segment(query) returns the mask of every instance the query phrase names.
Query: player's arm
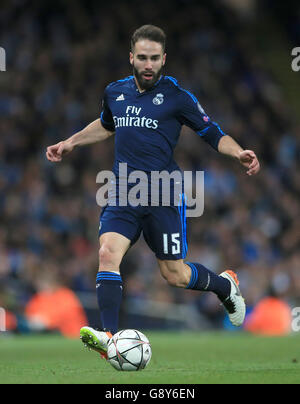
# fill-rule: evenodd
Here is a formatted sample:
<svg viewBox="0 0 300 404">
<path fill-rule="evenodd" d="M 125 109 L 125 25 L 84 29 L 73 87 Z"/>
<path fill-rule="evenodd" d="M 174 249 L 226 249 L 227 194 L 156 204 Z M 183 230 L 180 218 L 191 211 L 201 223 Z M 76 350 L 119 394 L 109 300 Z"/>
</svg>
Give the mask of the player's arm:
<svg viewBox="0 0 300 404">
<path fill-rule="evenodd" d="M 223 154 L 227 155 L 236 159 L 245 167 L 247 168 L 247 174 L 250 176 L 256 174 L 260 171 L 260 164 L 256 155 L 253 150 L 243 150 L 241 146 L 230 136 L 226 135 L 221 137 L 218 144 L 218 151 Z"/>
<path fill-rule="evenodd" d="M 205 124 L 204 128 L 197 132 L 201 137 L 217 151 L 223 154 L 237 159 L 243 166 L 247 168 L 247 174 L 250 176 L 256 174 L 260 171 L 260 164 L 256 155 L 253 150 L 245 150 L 230 136 L 225 134 L 217 124 L 208 120 Z"/>
<path fill-rule="evenodd" d="M 209 118 L 194 95 L 184 90 L 180 92 L 180 97 L 179 101 L 180 109 L 179 119 L 181 123 L 187 125 L 192 129 L 207 143 L 217 151 L 221 153 L 237 159 L 243 166 L 247 168 L 247 174 L 252 175 L 258 173 L 260 169 L 260 165 L 255 153 L 251 150 L 243 150 L 232 137 L 226 135 L 218 125 Z"/>
<path fill-rule="evenodd" d="M 113 118 L 109 106 L 107 99 L 107 91 L 109 86 L 105 89 L 102 104 L 102 111 L 99 119 L 96 120 L 91 123 L 82 130 L 76 133 L 72 136 L 66 140 L 49 147 L 47 149 L 46 155 L 48 159 L 53 162 L 59 162 L 62 160 L 63 156 L 71 152 L 75 147 L 80 146 L 88 145 L 103 141 L 112 135 L 115 131 L 115 127 Z"/>
<path fill-rule="evenodd" d="M 111 131 L 104 128 L 99 118 L 91 123 L 82 130 L 76 133 L 69 138 L 54 145 L 48 147 L 47 150 L 46 155 L 49 161 L 54 162 L 58 162 L 62 161 L 63 156 L 71 152 L 75 147 L 93 144 L 104 140 L 111 136 L 114 132 Z"/>
</svg>

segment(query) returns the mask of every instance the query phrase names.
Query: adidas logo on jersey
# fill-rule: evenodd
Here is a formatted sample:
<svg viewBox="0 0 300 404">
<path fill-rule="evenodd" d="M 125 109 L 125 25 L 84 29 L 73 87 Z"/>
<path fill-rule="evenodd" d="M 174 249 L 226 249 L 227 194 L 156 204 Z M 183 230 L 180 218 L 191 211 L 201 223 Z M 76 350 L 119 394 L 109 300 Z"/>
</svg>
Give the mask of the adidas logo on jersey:
<svg viewBox="0 0 300 404">
<path fill-rule="evenodd" d="M 116 98 L 116 101 L 124 101 L 125 99 L 124 94 L 121 94 L 120 96 Z"/>
</svg>

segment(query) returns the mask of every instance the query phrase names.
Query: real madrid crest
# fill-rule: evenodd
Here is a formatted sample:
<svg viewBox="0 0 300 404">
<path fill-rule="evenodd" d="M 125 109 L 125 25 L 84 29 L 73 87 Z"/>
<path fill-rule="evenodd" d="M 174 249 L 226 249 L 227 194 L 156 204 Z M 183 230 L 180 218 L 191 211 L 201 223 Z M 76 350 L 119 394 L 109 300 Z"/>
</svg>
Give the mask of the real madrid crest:
<svg viewBox="0 0 300 404">
<path fill-rule="evenodd" d="M 153 103 L 156 105 L 161 105 L 164 101 L 164 95 L 160 93 L 161 94 L 157 94 L 153 100 Z"/>
</svg>

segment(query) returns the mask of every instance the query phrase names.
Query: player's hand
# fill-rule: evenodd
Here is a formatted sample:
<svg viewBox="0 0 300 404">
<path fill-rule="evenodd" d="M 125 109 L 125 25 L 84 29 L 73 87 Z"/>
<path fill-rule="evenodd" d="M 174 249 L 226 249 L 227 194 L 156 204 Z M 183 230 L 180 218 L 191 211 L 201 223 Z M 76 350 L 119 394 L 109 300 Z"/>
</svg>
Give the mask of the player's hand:
<svg viewBox="0 0 300 404">
<path fill-rule="evenodd" d="M 64 155 L 68 154 L 69 153 L 73 150 L 74 146 L 73 146 L 69 143 L 67 141 L 63 141 L 56 144 L 48 147 L 46 153 L 46 155 L 49 161 L 54 162 L 61 162 Z"/>
<path fill-rule="evenodd" d="M 247 168 L 247 173 L 249 176 L 257 174 L 260 170 L 260 164 L 256 155 L 253 151 L 249 150 L 245 150 L 241 152 L 240 151 L 239 158 L 240 162 L 243 166 Z"/>
</svg>

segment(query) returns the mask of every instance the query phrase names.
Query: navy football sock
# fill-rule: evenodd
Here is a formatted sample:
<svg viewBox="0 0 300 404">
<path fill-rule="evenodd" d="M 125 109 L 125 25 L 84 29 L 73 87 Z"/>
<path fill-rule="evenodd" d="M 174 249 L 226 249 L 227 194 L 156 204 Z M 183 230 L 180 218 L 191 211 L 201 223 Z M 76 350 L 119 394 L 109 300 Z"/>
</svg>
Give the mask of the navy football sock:
<svg viewBox="0 0 300 404">
<path fill-rule="evenodd" d="M 97 273 L 96 285 L 98 304 L 99 305 L 102 327 L 108 330 L 114 335 L 118 330 L 119 312 L 121 304 L 122 298 L 122 279 L 120 274 L 104 271 L 102 271 Z"/>
<path fill-rule="evenodd" d="M 222 302 L 230 295 L 231 287 L 230 282 L 226 279 L 216 274 L 200 264 L 196 263 L 185 262 L 185 264 L 189 265 L 191 269 L 191 279 L 186 289 L 190 289 L 202 291 L 210 291 L 215 293 Z"/>
</svg>

